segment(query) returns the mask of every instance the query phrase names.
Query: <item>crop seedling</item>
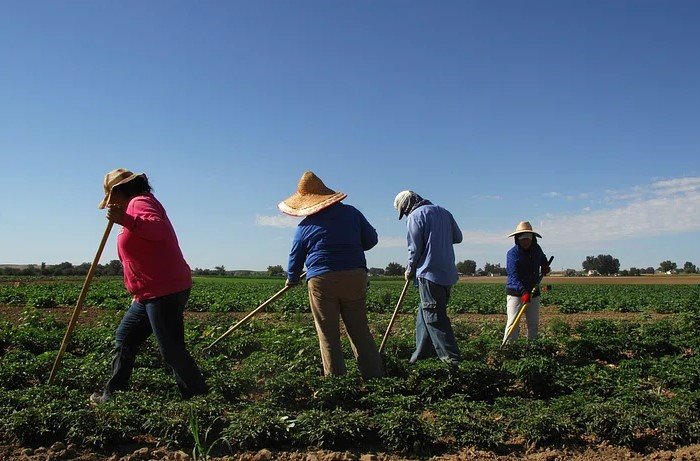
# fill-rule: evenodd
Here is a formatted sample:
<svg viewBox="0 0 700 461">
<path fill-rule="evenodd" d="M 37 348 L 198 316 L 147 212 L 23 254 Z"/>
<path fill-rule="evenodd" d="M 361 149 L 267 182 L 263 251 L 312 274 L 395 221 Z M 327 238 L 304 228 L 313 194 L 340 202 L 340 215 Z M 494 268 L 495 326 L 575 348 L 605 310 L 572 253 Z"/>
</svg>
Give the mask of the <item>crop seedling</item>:
<svg viewBox="0 0 700 461">
<path fill-rule="evenodd" d="M 225 437 L 219 437 L 213 441 L 209 442 L 210 433 L 219 419 L 220 418 L 216 418 L 203 434 L 200 434 L 200 427 L 198 418 L 194 408 L 190 407 L 188 420 L 190 432 L 194 441 L 194 446 L 192 452 L 192 458 L 196 461 L 198 460 L 207 461 L 211 451 L 219 443 L 227 443 Z"/>
</svg>

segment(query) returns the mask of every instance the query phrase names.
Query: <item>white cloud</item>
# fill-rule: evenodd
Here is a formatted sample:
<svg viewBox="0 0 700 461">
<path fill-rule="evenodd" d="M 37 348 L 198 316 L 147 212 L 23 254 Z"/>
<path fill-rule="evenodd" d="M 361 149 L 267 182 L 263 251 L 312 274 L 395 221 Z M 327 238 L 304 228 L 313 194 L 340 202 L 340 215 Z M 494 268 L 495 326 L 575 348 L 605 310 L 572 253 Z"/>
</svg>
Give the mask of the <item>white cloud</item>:
<svg viewBox="0 0 700 461">
<path fill-rule="evenodd" d="M 474 195 L 471 197 L 475 199 L 490 200 L 501 200 L 502 197 L 499 195 Z"/>
<path fill-rule="evenodd" d="M 668 180 L 663 180 L 652 183 L 653 193 L 659 196 L 663 196 L 674 195 L 682 193 L 691 193 L 700 191 L 700 177 L 686 177 L 684 178 L 679 178 Z"/>
<path fill-rule="evenodd" d="M 612 240 L 634 236 L 653 236 L 674 234 L 686 232 L 700 231 L 700 177 L 687 177 L 656 181 L 648 186 L 635 186 L 629 191 L 606 191 L 609 198 L 622 202 L 611 208 L 598 210 L 584 209 L 585 214 L 556 216 L 542 222 L 541 230 L 551 236 L 552 241 L 565 244 L 586 241 L 601 241 Z"/>
<path fill-rule="evenodd" d="M 275 227 L 286 228 L 292 228 L 297 226 L 301 219 L 294 217 L 286 215 L 276 215 L 270 216 L 260 215 L 256 215 L 255 221 L 256 225 L 261 226 Z"/>
<path fill-rule="evenodd" d="M 566 194 L 554 191 L 543 194 L 545 197 L 552 198 L 557 198 L 564 199 L 569 201 L 576 200 L 584 200 L 590 198 L 590 193 Z"/>
<path fill-rule="evenodd" d="M 574 245 L 580 243 L 601 242 L 641 236 L 647 237 L 700 231 L 700 177 L 688 177 L 653 182 L 645 187 L 637 186 L 628 191 L 606 190 L 608 198 L 615 198 L 614 206 L 596 210 L 587 205 L 580 213 L 571 215 L 559 214 L 547 214 L 535 226 L 535 230 L 545 236 L 547 244 Z M 464 232 L 464 243 L 468 245 L 501 245 L 503 236 L 508 235 L 511 230 L 502 230 L 497 232 Z"/>
<path fill-rule="evenodd" d="M 473 245 L 477 244 L 484 245 L 502 245 L 506 236 L 512 231 L 497 233 L 478 231 L 467 231 L 463 229 L 463 239 L 462 244 L 467 245 Z"/>
<path fill-rule="evenodd" d="M 604 200 L 606 203 L 615 202 L 635 200 L 642 198 L 643 194 L 640 192 L 628 192 L 610 191 L 606 191 L 607 195 Z"/>
<path fill-rule="evenodd" d="M 700 193 L 681 196 L 641 199 L 615 208 L 592 211 L 579 215 L 560 216 L 542 222 L 540 230 L 548 235 L 548 241 L 567 244 L 569 243 L 614 240 L 634 236 L 654 236 L 696 231 L 700 231 Z"/>
<path fill-rule="evenodd" d="M 406 237 L 384 237 L 380 236 L 379 241 L 377 247 L 380 248 L 389 248 L 406 247 L 407 243 Z"/>
<path fill-rule="evenodd" d="M 696 176 L 697 177 L 688 177 L 676 178 L 668 180 L 658 180 L 651 184 L 654 187 L 674 187 L 680 185 L 693 185 L 696 189 L 700 187 L 700 177 Z"/>
</svg>

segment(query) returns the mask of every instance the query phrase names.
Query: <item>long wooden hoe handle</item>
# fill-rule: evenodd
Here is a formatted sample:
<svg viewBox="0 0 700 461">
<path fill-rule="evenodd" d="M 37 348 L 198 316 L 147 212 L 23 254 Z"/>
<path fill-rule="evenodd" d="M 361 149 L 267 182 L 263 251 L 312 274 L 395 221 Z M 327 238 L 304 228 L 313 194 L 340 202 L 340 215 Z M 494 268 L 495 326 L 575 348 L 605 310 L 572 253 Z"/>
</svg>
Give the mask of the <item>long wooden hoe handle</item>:
<svg viewBox="0 0 700 461">
<path fill-rule="evenodd" d="M 97 251 L 87 274 L 81 291 L 62 342 L 61 346 L 52 368 L 48 381 L 49 385 L 53 382 L 61 360 L 76 324 L 79 315 L 100 258 L 113 226 L 113 221 L 109 221 L 105 230 Z"/>
<path fill-rule="evenodd" d="M 502 343 L 502 346 L 505 345 L 508 339 L 517 325 L 518 325 L 523 313 L 524 313 L 527 308 L 529 304 L 530 303 L 525 303 L 521 308 L 517 314 L 513 322 L 509 328 L 506 335 L 505 336 Z"/>
<path fill-rule="evenodd" d="M 407 280 L 404 286 L 392 316 L 379 348 L 380 355 L 383 351 L 390 332 L 394 323 L 399 310 L 402 304 L 409 287 L 411 280 Z"/>
<path fill-rule="evenodd" d="M 212 347 L 235 331 L 238 328 L 244 324 L 255 315 L 260 311 L 283 295 L 286 292 L 294 286 L 285 286 L 271 297 L 256 308 L 230 328 L 218 338 L 208 346 L 202 349 L 205 351 L 210 350 Z M 300 279 L 306 275 L 306 272 L 304 272 L 300 275 Z"/>
</svg>

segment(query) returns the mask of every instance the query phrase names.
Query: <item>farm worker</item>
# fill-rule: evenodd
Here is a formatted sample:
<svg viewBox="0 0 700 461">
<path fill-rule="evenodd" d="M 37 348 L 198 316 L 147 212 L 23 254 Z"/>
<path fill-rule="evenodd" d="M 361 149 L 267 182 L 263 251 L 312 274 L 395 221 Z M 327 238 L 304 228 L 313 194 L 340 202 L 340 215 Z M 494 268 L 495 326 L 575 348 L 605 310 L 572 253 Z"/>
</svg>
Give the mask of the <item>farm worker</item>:
<svg viewBox="0 0 700 461">
<path fill-rule="evenodd" d="M 133 173 L 124 169 L 116 169 L 106 175 L 104 181 L 105 198 L 99 204 L 100 210 L 108 206 L 107 219 L 123 226 L 117 238 L 118 255 L 123 267 L 125 287 L 133 297 L 133 301 L 117 328 L 111 376 L 101 393 L 97 392 L 91 395 L 90 401 L 96 404 L 109 400 L 114 392 L 126 389 L 133 369 L 137 351 L 152 332 L 155 336 L 161 355 L 172 371 L 183 398 L 187 398 L 207 392 L 206 384 L 198 367 L 186 348 L 184 337 L 183 310 L 188 300 L 192 284 L 191 271 L 181 252 L 175 232 L 163 206 L 153 195 L 146 175 Z"/>
<path fill-rule="evenodd" d="M 447 306 L 452 286 L 458 281 L 453 245 L 462 242 L 462 233 L 451 213 L 442 207 L 433 204 L 413 191 L 405 190 L 397 194 L 393 204 L 399 214 L 399 220 L 407 216 L 408 261 L 405 273 L 406 282 L 413 279 L 419 290 L 420 300 L 416 318 L 416 349 L 409 361 L 412 365 L 418 360 L 434 356 L 451 365 L 457 365 L 460 360 L 460 354 L 450 320 L 447 314 Z"/>
<path fill-rule="evenodd" d="M 384 376 L 383 367 L 377 346 L 368 326 L 366 303 L 367 285 L 367 270 L 364 252 L 374 247 L 378 241 L 377 233 L 361 212 L 352 206 L 340 203 L 348 195 L 329 189 L 312 171 L 306 171 L 298 183 L 297 192 L 277 205 L 286 214 L 304 218 L 296 228 L 289 257 L 287 286 L 299 284 L 302 270 L 306 264 L 309 300 L 318 336 L 323 366 L 325 375 L 344 375 L 346 370 L 341 344 L 339 318 L 343 319 L 361 375 L 366 379 Z"/>
<path fill-rule="evenodd" d="M 507 237 L 514 237 L 515 244 L 507 253 L 507 280 L 506 284 L 507 298 L 507 322 L 504 335 L 504 342 L 511 342 L 518 338 L 519 326 L 514 327 L 510 337 L 506 337 L 507 333 L 523 305 L 528 304 L 525 313 L 529 340 L 536 339 L 538 331 L 540 299 L 538 290 L 533 291 L 538 282 L 540 269 L 544 276 L 551 271 L 547 263 L 547 259 L 536 239 L 542 236 L 534 231 L 531 225 L 528 221 L 522 221 L 517 226 L 515 231 Z"/>
</svg>

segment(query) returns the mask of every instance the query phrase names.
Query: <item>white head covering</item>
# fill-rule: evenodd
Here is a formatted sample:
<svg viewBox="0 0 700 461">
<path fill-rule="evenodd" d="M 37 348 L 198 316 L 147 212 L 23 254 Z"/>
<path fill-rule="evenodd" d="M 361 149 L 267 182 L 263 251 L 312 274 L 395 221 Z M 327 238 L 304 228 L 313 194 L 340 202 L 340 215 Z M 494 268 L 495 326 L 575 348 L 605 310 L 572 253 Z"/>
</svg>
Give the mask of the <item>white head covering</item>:
<svg viewBox="0 0 700 461">
<path fill-rule="evenodd" d="M 396 196 L 394 200 L 394 208 L 398 210 L 399 210 L 404 201 L 411 195 L 411 191 L 409 190 L 405 190 L 400 192 L 396 195 Z"/>
<path fill-rule="evenodd" d="M 408 216 L 416 205 L 424 201 L 422 197 L 411 190 L 403 190 L 398 193 L 394 199 L 394 207 L 399 213 L 399 219 L 403 218 L 404 216 Z"/>
</svg>

